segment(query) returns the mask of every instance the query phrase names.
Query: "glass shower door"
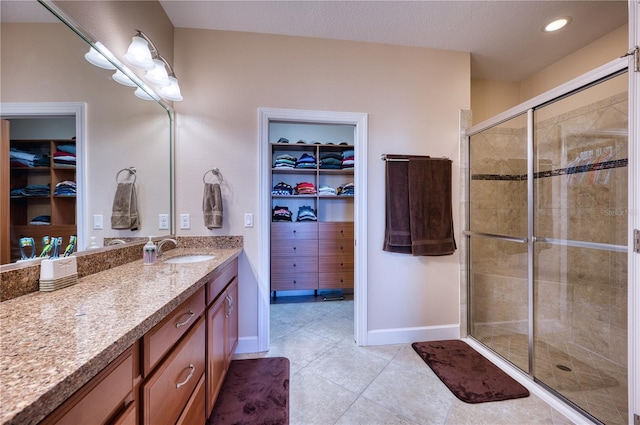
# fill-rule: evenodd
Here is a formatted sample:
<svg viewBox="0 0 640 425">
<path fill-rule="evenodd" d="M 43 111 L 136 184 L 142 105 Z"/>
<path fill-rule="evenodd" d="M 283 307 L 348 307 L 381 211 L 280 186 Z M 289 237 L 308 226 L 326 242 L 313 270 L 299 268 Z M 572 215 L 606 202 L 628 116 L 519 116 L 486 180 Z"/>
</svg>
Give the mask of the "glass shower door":
<svg viewBox="0 0 640 425">
<path fill-rule="evenodd" d="M 469 165 L 470 169 L 469 192 L 469 295 L 470 302 L 469 329 L 471 335 L 524 371 L 528 371 L 529 315 L 527 237 L 528 232 L 527 209 L 527 114 L 513 118 L 472 136 L 469 145 Z"/>
<path fill-rule="evenodd" d="M 605 424 L 627 424 L 627 244 L 628 200 L 627 181 L 628 75 L 625 73 L 534 110 L 534 270 L 534 296 L 533 375 L 535 379 Z"/>
</svg>

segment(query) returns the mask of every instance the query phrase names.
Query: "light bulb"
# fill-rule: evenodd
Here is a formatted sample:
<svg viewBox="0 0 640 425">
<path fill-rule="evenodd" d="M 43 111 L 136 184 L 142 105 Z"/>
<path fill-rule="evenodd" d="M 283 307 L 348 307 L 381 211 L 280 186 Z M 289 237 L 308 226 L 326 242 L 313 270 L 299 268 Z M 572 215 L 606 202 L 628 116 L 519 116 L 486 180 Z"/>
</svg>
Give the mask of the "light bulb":
<svg viewBox="0 0 640 425">
<path fill-rule="evenodd" d="M 155 65 L 153 62 L 151 53 L 148 46 L 148 42 L 144 39 L 138 36 L 134 36 L 127 52 L 123 56 L 124 60 L 129 64 L 138 68 L 149 70 L 153 69 Z"/>
<path fill-rule="evenodd" d="M 118 70 L 113 74 L 112 79 L 121 84 L 130 87 L 135 87 L 138 85 L 133 81 L 125 74 L 122 71 Z"/>
<path fill-rule="evenodd" d="M 89 52 L 85 54 L 85 59 L 92 64 L 98 67 L 105 69 L 111 70 L 115 70 L 117 68 L 110 62 L 109 62 L 105 56 L 99 52 L 93 47 L 91 47 Z"/>
<path fill-rule="evenodd" d="M 170 85 L 163 87 L 159 88 L 159 95 L 166 100 L 173 101 L 182 101 L 183 99 L 182 94 L 181 96 L 180 90 L 177 79 L 173 76 L 169 76 Z"/>
<path fill-rule="evenodd" d="M 163 87 L 171 84 L 165 65 L 163 61 L 159 59 L 153 59 L 154 69 L 147 71 L 145 77 L 144 77 L 146 81 L 152 84 Z"/>
</svg>

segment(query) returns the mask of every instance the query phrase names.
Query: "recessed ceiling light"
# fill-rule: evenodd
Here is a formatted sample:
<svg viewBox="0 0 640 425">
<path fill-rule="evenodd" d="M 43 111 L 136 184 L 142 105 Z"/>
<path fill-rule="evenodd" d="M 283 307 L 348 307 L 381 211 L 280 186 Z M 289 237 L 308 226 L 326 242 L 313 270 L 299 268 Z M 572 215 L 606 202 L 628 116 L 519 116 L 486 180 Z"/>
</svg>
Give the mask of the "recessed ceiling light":
<svg viewBox="0 0 640 425">
<path fill-rule="evenodd" d="M 546 25 L 543 30 L 545 32 L 553 32 L 558 30 L 564 27 L 570 22 L 570 18 L 568 17 L 563 17 L 565 18 L 560 18 L 553 21 Z"/>
</svg>

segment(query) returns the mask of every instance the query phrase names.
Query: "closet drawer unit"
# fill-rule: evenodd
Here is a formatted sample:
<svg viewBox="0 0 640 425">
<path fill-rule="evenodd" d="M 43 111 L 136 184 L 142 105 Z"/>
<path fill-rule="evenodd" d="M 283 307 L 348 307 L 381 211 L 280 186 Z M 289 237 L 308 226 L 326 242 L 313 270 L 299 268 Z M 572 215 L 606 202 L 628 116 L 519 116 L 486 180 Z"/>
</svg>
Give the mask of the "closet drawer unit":
<svg viewBox="0 0 640 425">
<path fill-rule="evenodd" d="M 314 290 L 318 288 L 318 273 L 299 273 L 291 274 L 273 273 L 271 276 L 271 291 L 298 290 Z"/>
<path fill-rule="evenodd" d="M 348 255 L 353 256 L 354 252 L 354 241 L 352 240 L 321 239 L 319 242 L 319 256 L 328 255 Z"/>
<path fill-rule="evenodd" d="M 295 240 L 277 239 L 271 242 L 271 252 L 272 256 L 318 256 L 318 240 Z"/>
<path fill-rule="evenodd" d="M 330 256 L 319 256 L 319 273 L 334 272 L 344 272 L 346 271 L 353 272 L 354 268 L 354 260 L 353 256 L 343 255 L 334 255 Z"/>
<path fill-rule="evenodd" d="M 353 222 L 319 222 L 318 237 L 320 240 L 324 239 L 347 240 L 354 240 L 354 226 Z"/>
<path fill-rule="evenodd" d="M 150 372 L 162 358 L 199 317 L 203 314 L 205 307 L 205 292 L 203 287 L 177 308 L 161 322 L 144 335 L 143 340 L 143 370 L 144 376 L 147 376 Z"/>
<path fill-rule="evenodd" d="M 310 273 L 318 273 L 318 264 L 317 257 L 311 257 L 293 256 L 289 257 L 271 256 L 271 275 L 278 274 Z"/>
<path fill-rule="evenodd" d="M 141 391 L 144 410 L 145 425 L 150 425 L 162 423 L 175 423 L 190 399 L 205 369 L 205 322 L 202 316 L 195 326 L 190 330 L 176 347 L 144 384 Z"/>
<path fill-rule="evenodd" d="M 345 272 L 319 273 L 319 289 L 326 289 L 353 288 L 354 284 L 354 275 L 353 271 L 349 271 Z"/>
<path fill-rule="evenodd" d="M 301 223 L 293 222 L 291 223 L 271 223 L 271 240 L 272 242 L 279 239 L 285 239 L 289 240 L 294 239 L 318 239 L 318 222 L 303 222 Z"/>
</svg>

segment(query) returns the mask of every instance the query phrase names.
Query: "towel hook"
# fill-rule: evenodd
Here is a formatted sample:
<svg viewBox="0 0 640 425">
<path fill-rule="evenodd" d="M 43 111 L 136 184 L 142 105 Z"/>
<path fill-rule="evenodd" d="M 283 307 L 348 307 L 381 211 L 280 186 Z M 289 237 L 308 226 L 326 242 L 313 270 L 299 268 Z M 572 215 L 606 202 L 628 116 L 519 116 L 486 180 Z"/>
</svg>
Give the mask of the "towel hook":
<svg viewBox="0 0 640 425">
<path fill-rule="evenodd" d="M 211 173 L 215 176 L 218 177 L 220 185 L 224 180 L 222 174 L 218 168 L 214 168 L 212 169 L 207 171 L 203 176 L 203 181 L 206 185 L 206 178 L 207 174 Z"/>
<path fill-rule="evenodd" d="M 119 183 L 118 179 L 120 174 L 125 171 L 129 173 L 129 175 L 133 175 L 133 183 L 135 183 L 137 178 L 136 172 L 136 168 L 134 167 L 126 167 L 128 168 L 124 168 L 119 171 L 116 176 L 116 182 Z"/>
</svg>

